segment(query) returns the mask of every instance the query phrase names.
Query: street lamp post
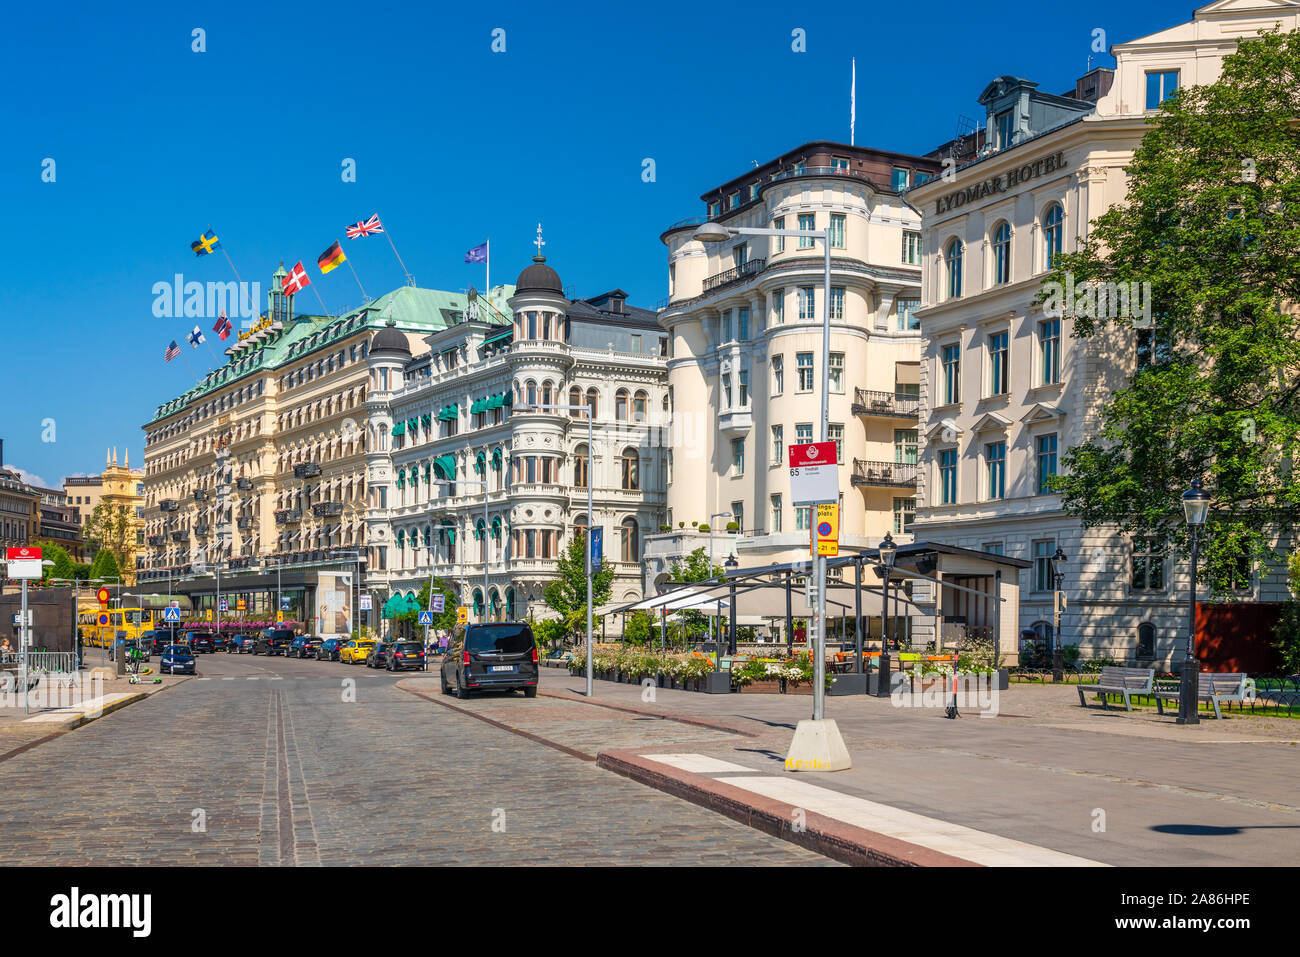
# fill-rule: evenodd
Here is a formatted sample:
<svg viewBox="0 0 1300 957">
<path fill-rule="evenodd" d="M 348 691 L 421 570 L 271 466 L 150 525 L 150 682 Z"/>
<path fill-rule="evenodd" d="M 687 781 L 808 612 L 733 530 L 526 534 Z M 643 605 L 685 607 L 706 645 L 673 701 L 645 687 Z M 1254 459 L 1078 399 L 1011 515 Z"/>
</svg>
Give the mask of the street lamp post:
<svg viewBox="0 0 1300 957">
<path fill-rule="evenodd" d="M 1211 496 L 1203 488 L 1200 478 L 1194 478 L 1187 492 L 1183 493 L 1182 500 L 1190 539 L 1189 628 L 1184 659 L 1181 666 L 1178 724 L 1199 725 L 1198 702 L 1198 671 L 1195 652 L 1197 575 L 1199 551 L 1199 537 L 1206 520 Z"/>
<path fill-rule="evenodd" d="M 1054 582 L 1054 601 L 1053 650 L 1052 665 L 1054 682 L 1059 683 L 1063 680 L 1063 644 L 1061 636 L 1061 621 L 1064 602 L 1063 586 L 1064 574 L 1064 567 L 1067 557 L 1059 546 L 1051 559 Z"/>
<path fill-rule="evenodd" d="M 883 576 L 882 601 L 882 645 L 878 670 L 876 696 L 887 697 L 891 694 L 892 668 L 892 658 L 889 653 L 890 630 L 889 625 L 889 597 L 890 575 L 896 559 L 897 549 L 891 533 L 887 533 L 877 549 Z"/>
<path fill-rule="evenodd" d="M 586 695 L 589 699 L 594 696 L 592 659 L 593 649 L 593 611 L 592 604 L 593 582 L 592 563 L 593 487 L 592 462 L 594 458 L 593 414 L 590 405 L 554 404 L 524 404 L 514 412 L 551 411 L 585 412 L 588 428 L 586 480 L 587 490 L 587 532 L 584 544 L 585 558 L 586 588 Z"/>
<path fill-rule="evenodd" d="M 733 512 L 727 511 L 723 511 L 716 513 L 711 513 L 709 523 L 710 527 L 709 536 L 710 534 L 709 545 L 710 577 L 712 577 L 712 570 L 714 566 L 714 544 L 716 532 L 716 527 L 714 524 L 714 518 L 731 517 Z M 714 616 L 710 618 L 710 626 L 709 635 L 710 641 L 714 641 L 714 618 L 719 616 Z M 720 653 L 717 662 L 718 667 L 720 668 Z M 719 637 L 720 639 L 721 627 L 719 622 Z"/>
</svg>

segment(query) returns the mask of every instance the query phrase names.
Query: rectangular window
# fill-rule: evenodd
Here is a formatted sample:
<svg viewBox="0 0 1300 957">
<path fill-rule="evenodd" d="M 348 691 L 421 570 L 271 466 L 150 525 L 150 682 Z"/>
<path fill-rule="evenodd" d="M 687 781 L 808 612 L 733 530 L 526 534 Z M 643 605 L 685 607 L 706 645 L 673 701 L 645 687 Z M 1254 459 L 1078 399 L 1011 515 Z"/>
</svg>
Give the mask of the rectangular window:
<svg viewBox="0 0 1300 957">
<path fill-rule="evenodd" d="M 750 312 L 749 307 L 739 307 L 738 312 L 738 337 L 740 341 L 748 340 L 749 336 Z"/>
<path fill-rule="evenodd" d="M 796 425 L 796 444 L 810 444 L 813 440 L 812 423 L 801 423 Z"/>
<path fill-rule="evenodd" d="M 902 236 L 902 263 L 912 265 L 920 265 L 922 250 L 922 233 L 905 229 Z"/>
<path fill-rule="evenodd" d="M 749 407 L 749 375 L 748 370 L 741 370 L 738 372 L 739 404 L 740 409 Z"/>
<path fill-rule="evenodd" d="M 918 461 L 919 433 L 918 429 L 894 429 L 894 435 L 895 463 L 915 465 Z"/>
<path fill-rule="evenodd" d="M 745 468 L 745 448 L 744 439 L 732 439 L 731 456 L 732 469 L 731 473 L 733 477 L 743 476 Z"/>
<path fill-rule="evenodd" d="M 640 334 L 631 334 L 631 352 L 635 354 L 641 354 L 642 338 Z"/>
<path fill-rule="evenodd" d="M 771 370 L 772 389 L 771 393 L 774 397 L 782 394 L 784 385 L 783 362 L 783 355 L 773 355 L 770 360 Z"/>
<path fill-rule="evenodd" d="M 1006 442 L 995 442 L 985 444 L 987 500 L 1005 499 L 1006 489 Z"/>
<path fill-rule="evenodd" d="M 811 506 L 796 506 L 795 511 L 795 525 L 796 531 L 808 531 L 811 527 Z"/>
<path fill-rule="evenodd" d="M 811 286 L 798 287 L 798 307 L 800 320 L 810 320 L 816 318 L 816 288 Z"/>
<path fill-rule="evenodd" d="M 844 353 L 830 352 L 829 357 L 829 384 L 831 393 L 844 394 Z"/>
<path fill-rule="evenodd" d="M 800 214 L 798 217 L 798 230 L 808 232 L 815 230 L 815 214 Z M 814 245 L 814 241 L 811 237 L 805 236 L 799 236 L 798 248 L 802 249 L 807 248 L 812 248 Z"/>
<path fill-rule="evenodd" d="M 744 522 L 744 506 L 743 502 L 732 502 L 731 505 L 732 520 L 736 525 L 739 532 L 743 533 L 745 529 Z"/>
<path fill-rule="evenodd" d="M 721 380 L 723 399 L 723 409 L 730 409 L 732 405 L 732 391 L 731 378 L 730 374 L 722 374 Z"/>
<path fill-rule="evenodd" d="M 997 134 L 997 140 L 996 145 L 997 149 L 1005 149 L 1011 146 L 1014 129 L 1014 115 L 1012 110 L 1000 112 L 995 118 Z"/>
<path fill-rule="evenodd" d="M 1040 592 L 1051 592 L 1054 586 L 1053 573 L 1053 564 L 1051 557 L 1055 552 L 1055 540 L 1038 540 L 1033 542 L 1032 548 L 1033 562 L 1033 591 Z"/>
<path fill-rule="evenodd" d="M 897 191 L 902 191 L 908 188 L 910 181 L 910 171 L 903 168 L 893 168 L 891 174 L 891 188 Z"/>
<path fill-rule="evenodd" d="M 772 533 L 781 533 L 783 524 L 782 495 L 770 495 L 770 508 L 771 512 L 770 523 L 770 529 Z"/>
<path fill-rule="evenodd" d="M 772 452 L 770 461 L 773 466 L 779 466 L 784 464 L 784 456 L 783 425 L 775 425 L 771 426 Z"/>
<path fill-rule="evenodd" d="M 747 243 L 742 243 L 732 248 L 733 267 L 739 270 L 748 262 L 748 250 Z"/>
<path fill-rule="evenodd" d="M 1001 395 L 1009 392 L 1008 355 L 1008 332 L 992 333 L 988 338 L 989 362 L 989 395 Z"/>
<path fill-rule="evenodd" d="M 830 292 L 830 318 L 842 320 L 844 317 L 844 309 L 845 291 L 844 287 L 831 287 Z"/>
<path fill-rule="evenodd" d="M 960 357 L 961 349 L 960 344 L 951 344 L 943 347 L 941 355 L 944 389 L 944 404 L 955 404 L 960 402 Z"/>
<path fill-rule="evenodd" d="M 781 230 L 785 229 L 785 217 L 777 217 L 773 219 L 772 228 L 777 230 Z M 779 253 L 783 252 L 785 248 L 785 236 L 775 236 L 776 244 L 776 252 Z"/>
<path fill-rule="evenodd" d="M 829 245 L 833 248 L 845 248 L 845 238 L 846 216 L 843 214 L 830 214 L 829 241 Z"/>
<path fill-rule="evenodd" d="M 784 312 L 785 292 L 784 288 L 779 288 L 774 290 L 772 295 L 773 313 L 773 318 L 774 324 L 784 324 Z"/>
<path fill-rule="evenodd" d="M 731 193 L 728 198 L 728 208 L 731 210 L 738 208 L 741 203 L 740 194 L 738 190 Z"/>
<path fill-rule="evenodd" d="M 1058 438 L 1056 434 L 1036 437 L 1036 448 L 1038 487 L 1040 494 L 1050 494 L 1049 479 L 1057 474 L 1058 462 Z"/>
<path fill-rule="evenodd" d="M 914 299 L 903 299 L 898 301 L 897 311 L 898 319 L 898 329 L 901 331 L 916 330 L 920 328 L 920 320 L 915 314 L 916 310 L 920 308 L 920 300 Z"/>
<path fill-rule="evenodd" d="M 831 166 L 833 171 L 838 174 L 848 173 L 849 169 L 849 159 L 846 157 L 833 156 L 831 160 Z"/>
<path fill-rule="evenodd" d="M 710 201 L 707 205 L 708 217 L 710 220 L 718 217 L 720 210 L 718 201 Z"/>
<path fill-rule="evenodd" d="M 1146 72 L 1146 100 L 1145 109 L 1150 110 L 1158 109 L 1161 103 L 1175 93 L 1178 87 L 1179 77 L 1179 71 L 1170 71 L 1160 72 Z"/>
<path fill-rule="evenodd" d="M 1004 555 L 1004 542 L 987 542 L 982 545 L 982 551 L 991 554 L 1000 556 Z"/>
<path fill-rule="evenodd" d="M 939 454 L 940 504 L 955 504 L 957 500 L 957 450 L 941 450 Z"/>
<path fill-rule="evenodd" d="M 757 199 L 759 194 L 760 185 L 758 182 L 750 183 L 749 190 L 749 200 L 752 201 Z"/>
<path fill-rule="evenodd" d="M 893 533 L 897 534 L 910 532 L 912 524 L 915 518 L 916 506 L 915 499 L 911 497 L 894 497 L 893 502 Z"/>
<path fill-rule="evenodd" d="M 798 384 L 798 392 L 808 392 L 813 390 L 814 383 L 813 352 L 798 352 L 796 356 L 797 362 Z"/>
<path fill-rule="evenodd" d="M 828 427 L 827 435 L 829 440 L 836 442 L 837 464 L 843 464 L 844 460 L 843 451 L 843 444 L 844 428 L 843 424 L 838 424 L 830 423 Z"/>
<path fill-rule="evenodd" d="M 1133 590 L 1163 590 L 1165 586 L 1164 573 L 1164 554 L 1153 539 L 1138 536 L 1132 543 L 1132 573 L 1131 582 Z"/>
<path fill-rule="evenodd" d="M 732 341 L 732 309 L 724 309 L 721 313 L 721 323 L 720 342 L 728 342 Z"/>
<path fill-rule="evenodd" d="M 1047 319 L 1038 323 L 1040 360 L 1040 384 L 1054 384 L 1060 382 L 1060 319 Z"/>
</svg>

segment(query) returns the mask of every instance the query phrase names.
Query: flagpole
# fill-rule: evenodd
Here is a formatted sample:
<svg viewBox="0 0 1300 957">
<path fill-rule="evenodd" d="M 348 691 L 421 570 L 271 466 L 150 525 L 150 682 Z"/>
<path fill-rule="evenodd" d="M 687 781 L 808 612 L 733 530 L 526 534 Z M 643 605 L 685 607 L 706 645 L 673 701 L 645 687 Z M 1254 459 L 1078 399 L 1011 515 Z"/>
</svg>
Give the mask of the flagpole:
<svg viewBox="0 0 1300 957">
<path fill-rule="evenodd" d="M 322 308 L 323 315 L 331 317 L 333 316 L 325 305 L 315 283 L 311 283 L 310 286 L 313 290 Z"/>
<path fill-rule="evenodd" d="M 485 275 L 486 293 L 489 303 L 491 290 L 490 279 L 490 238 L 485 240 Z"/>
<path fill-rule="evenodd" d="M 415 280 L 406 268 L 397 251 L 392 239 L 389 231 L 387 225 L 384 225 L 383 230 L 384 234 L 388 240 L 393 251 L 406 277 L 408 285 L 415 286 Z"/>
<path fill-rule="evenodd" d="M 242 279 L 235 268 L 231 259 L 224 245 L 223 244 L 218 247 L 222 250 L 224 256 L 227 260 L 228 264 L 236 276 L 237 281 L 242 285 Z M 215 232 L 209 222 L 207 228 L 209 232 L 215 234 Z"/>
<path fill-rule="evenodd" d="M 355 271 L 349 258 L 345 258 L 345 262 L 349 265 L 349 268 L 353 275 L 363 295 L 363 300 L 367 303 L 371 300 L 366 293 Z"/>
<path fill-rule="evenodd" d="M 198 377 L 192 365 L 189 363 L 188 358 L 185 354 L 182 348 L 180 354 L 195 379 L 196 383 L 200 381 L 200 377 Z"/>
<path fill-rule="evenodd" d="M 854 145 L 856 112 L 856 59 L 852 58 L 851 88 L 851 106 L 850 129 L 850 145 Z"/>
</svg>

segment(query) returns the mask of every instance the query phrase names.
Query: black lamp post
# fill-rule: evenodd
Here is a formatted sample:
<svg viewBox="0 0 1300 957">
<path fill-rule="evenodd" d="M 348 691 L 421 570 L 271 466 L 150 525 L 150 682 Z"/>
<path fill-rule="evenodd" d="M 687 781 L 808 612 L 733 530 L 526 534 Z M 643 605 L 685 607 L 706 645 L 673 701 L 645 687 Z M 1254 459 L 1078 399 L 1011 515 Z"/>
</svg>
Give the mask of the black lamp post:
<svg viewBox="0 0 1300 957">
<path fill-rule="evenodd" d="M 1053 654 L 1052 663 L 1054 682 L 1059 683 L 1063 680 L 1063 644 L 1061 636 L 1061 622 L 1063 601 L 1064 597 L 1062 588 L 1064 576 L 1064 567 L 1067 557 L 1059 546 L 1051 558 L 1055 589 L 1054 594 Z"/>
<path fill-rule="evenodd" d="M 1198 670 L 1195 651 L 1197 575 L 1200 532 L 1205 523 L 1211 496 L 1204 490 L 1200 478 L 1194 478 L 1187 492 L 1183 494 L 1182 499 L 1191 545 L 1189 613 L 1189 630 L 1180 677 L 1180 686 L 1178 724 L 1199 724 L 1198 703 Z"/>
<path fill-rule="evenodd" d="M 737 653 L 736 614 L 736 584 L 733 577 L 730 582 L 729 597 L 729 620 L 728 654 L 734 658 Z M 738 567 L 738 560 L 734 554 L 727 558 L 724 564 L 725 568 L 730 571 Z"/>
<path fill-rule="evenodd" d="M 897 549 L 891 534 L 887 533 L 877 549 L 883 576 L 882 605 L 882 644 L 877 677 L 877 696 L 886 697 L 890 696 L 891 673 L 891 657 L 889 653 L 889 590 L 890 572 L 894 565 Z"/>
</svg>

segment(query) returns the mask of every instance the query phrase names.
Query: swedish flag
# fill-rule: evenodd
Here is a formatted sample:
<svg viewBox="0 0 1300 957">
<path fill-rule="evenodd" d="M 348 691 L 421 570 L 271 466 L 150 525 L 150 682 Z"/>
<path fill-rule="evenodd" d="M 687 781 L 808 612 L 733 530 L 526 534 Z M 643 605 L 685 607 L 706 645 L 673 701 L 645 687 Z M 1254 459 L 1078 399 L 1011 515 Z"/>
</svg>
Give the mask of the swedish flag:
<svg viewBox="0 0 1300 957">
<path fill-rule="evenodd" d="M 214 231 L 210 233 L 201 233 L 199 239 L 191 243 L 191 247 L 197 256 L 210 254 L 213 250 L 219 247 L 219 241 Z"/>
</svg>

